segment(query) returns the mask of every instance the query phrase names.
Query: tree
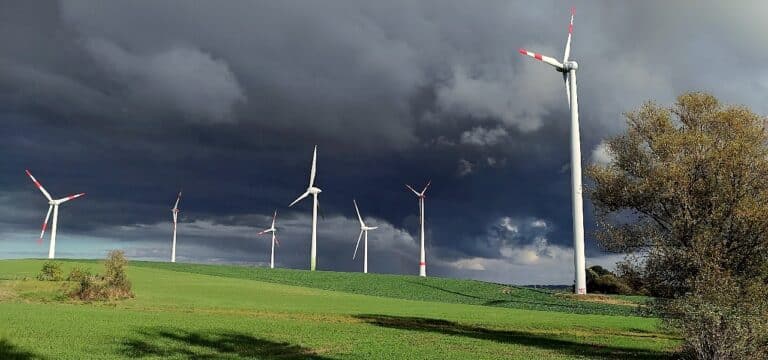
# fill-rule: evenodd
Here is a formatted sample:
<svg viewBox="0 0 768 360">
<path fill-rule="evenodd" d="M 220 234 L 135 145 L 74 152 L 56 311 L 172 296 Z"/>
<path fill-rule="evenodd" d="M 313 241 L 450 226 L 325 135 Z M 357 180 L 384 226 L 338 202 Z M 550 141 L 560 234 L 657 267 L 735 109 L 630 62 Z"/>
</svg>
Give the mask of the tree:
<svg viewBox="0 0 768 360">
<path fill-rule="evenodd" d="M 742 106 L 723 105 L 713 96 L 703 93 L 687 93 L 680 96 L 674 106 L 667 109 L 649 101 L 636 111 L 625 114 L 628 126 L 626 133 L 608 140 L 608 149 L 613 158 L 612 163 L 591 165 L 586 172 L 593 182 L 589 192 L 596 209 L 599 227 L 598 240 L 606 250 L 630 254 L 623 273 L 643 274 L 644 287 L 652 294 L 669 300 L 656 303 L 656 309 L 686 335 L 688 349 L 700 358 L 736 359 L 749 354 L 752 359 L 766 357 L 765 335 L 755 335 L 747 354 L 735 348 L 750 334 L 759 334 L 768 322 L 767 290 L 768 274 L 768 136 L 766 120 Z"/>
</svg>

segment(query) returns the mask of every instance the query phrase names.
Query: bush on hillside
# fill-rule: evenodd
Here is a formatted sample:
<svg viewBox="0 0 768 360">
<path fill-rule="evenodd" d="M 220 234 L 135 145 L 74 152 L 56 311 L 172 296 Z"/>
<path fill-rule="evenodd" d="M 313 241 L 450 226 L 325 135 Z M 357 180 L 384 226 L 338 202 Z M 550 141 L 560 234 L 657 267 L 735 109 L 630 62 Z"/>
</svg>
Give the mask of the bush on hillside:
<svg viewBox="0 0 768 360">
<path fill-rule="evenodd" d="M 103 300 L 115 300 L 135 297 L 132 291 L 132 283 L 127 279 L 126 269 L 128 262 L 121 250 L 110 251 L 105 262 L 105 275 L 101 276 L 88 273 L 81 277 L 78 283 L 78 287 L 74 291 L 70 293 L 70 296 L 77 299 L 86 301 Z"/>
<path fill-rule="evenodd" d="M 37 279 L 41 281 L 60 281 L 64 280 L 63 272 L 59 263 L 52 261 L 46 261 L 43 266 L 40 272 L 37 276 Z"/>
<path fill-rule="evenodd" d="M 656 294 L 651 294 L 646 286 L 647 282 L 642 268 L 631 261 L 621 261 L 616 264 L 616 277 L 629 287 L 634 294 L 641 295 L 647 295 L 656 296 Z"/>
<path fill-rule="evenodd" d="M 74 266 L 76 267 L 73 267 L 69 274 L 67 278 L 67 281 L 71 281 L 78 282 L 85 278 L 86 277 L 91 276 L 91 272 L 87 269 L 83 267 L 79 266 Z"/>
<path fill-rule="evenodd" d="M 588 293 L 615 294 L 625 295 L 634 294 L 630 286 L 629 286 L 611 272 L 598 265 L 596 265 L 586 269 L 587 289 Z"/>
<path fill-rule="evenodd" d="M 122 250 L 112 250 L 108 255 L 105 264 L 105 279 L 110 298 L 128 298 L 133 297 L 131 282 L 127 279 L 126 269 L 128 262 Z"/>
</svg>

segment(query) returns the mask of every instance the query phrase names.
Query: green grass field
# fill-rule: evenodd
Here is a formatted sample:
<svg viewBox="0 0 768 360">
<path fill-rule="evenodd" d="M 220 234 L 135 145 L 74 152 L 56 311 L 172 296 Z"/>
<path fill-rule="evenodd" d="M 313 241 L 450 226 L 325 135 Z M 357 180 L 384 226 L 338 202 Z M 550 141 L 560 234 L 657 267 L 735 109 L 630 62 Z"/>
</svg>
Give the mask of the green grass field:
<svg viewBox="0 0 768 360">
<path fill-rule="evenodd" d="M 43 260 L 7 260 L 0 263 L 0 359 L 98 359 L 121 358 L 224 359 L 645 359 L 672 358 L 680 339 L 660 330 L 658 319 L 631 316 L 634 307 L 577 301 L 544 291 L 471 281 L 404 276 L 304 271 L 224 266 L 134 262 L 128 270 L 136 295 L 134 299 L 105 303 L 77 303 L 59 296 L 67 282 L 41 282 L 33 279 L 43 264 Z M 92 261 L 65 261 L 62 266 L 66 269 L 82 264 L 100 273 L 102 264 Z"/>
</svg>

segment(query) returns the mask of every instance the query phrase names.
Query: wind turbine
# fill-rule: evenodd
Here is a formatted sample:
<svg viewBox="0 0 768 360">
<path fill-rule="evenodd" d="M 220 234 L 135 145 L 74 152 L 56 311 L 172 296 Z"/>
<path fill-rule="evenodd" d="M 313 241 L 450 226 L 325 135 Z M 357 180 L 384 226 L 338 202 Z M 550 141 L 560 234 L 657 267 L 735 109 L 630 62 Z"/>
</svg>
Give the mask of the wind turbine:
<svg viewBox="0 0 768 360">
<path fill-rule="evenodd" d="M 271 255 L 270 268 L 274 269 L 274 264 L 275 244 L 279 245 L 279 241 L 277 241 L 276 234 L 275 219 L 276 221 L 277 210 L 275 210 L 272 222 L 271 227 L 260 232 L 256 235 L 262 235 L 266 233 L 271 233 L 272 237 L 271 250 Z"/>
<path fill-rule="evenodd" d="M 313 197 L 312 231 L 311 253 L 310 266 L 310 271 L 315 271 L 316 267 L 316 237 L 317 217 L 319 204 L 318 195 L 322 190 L 314 186 L 314 183 L 316 172 L 317 144 L 314 149 L 312 164 L 311 168 L 309 185 L 306 191 L 290 204 L 289 208 L 311 194 Z"/>
<path fill-rule="evenodd" d="M 426 277 L 425 247 L 425 235 L 424 228 L 425 226 L 424 209 L 425 194 L 427 190 L 431 183 L 431 181 L 429 181 L 421 192 L 418 192 L 411 187 L 412 186 L 406 184 L 406 187 L 412 191 L 419 199 L 420 219 L 420 253 L 419 272 L 419 276 Z"/>
<path fill-rule="evenodd" d="M 571 113 L 571 135 L 570 139 L 571 147 L 572 201 L 573 223 L 574 260 L 575 272 L 575 293 L 580 294 L 586 294 L 585 256 L 584 251 L 583 207 L 582 190 L 581 159 L 576 77 L 577 62 L 569 60 L 575 11 L 572 7 L 567 39 L 562 63 L 553 58 L 525 50 L 521 48 L 520 53 L 544 62 L 554 67 L 557 71 L 561 72 L 565 83 L 566 93 Z"/>
<path fill-rule="evenodd" d="M 38 243 L 38 245 L 42 243 L 43 238 L 51 212 L 53 210 L 53 216 L 50 242 L 48 258 L 53 260 L 55 256 L 55 244 L 57 232 L 58 211 L 59 205 L 66 202 L 85 195 L 85 193 L 81 193 L 54 200 L 41 184 L 34 177 L 29 170 L 25 170 L 27 175 L 28 175 L 37 187 L 48 200 L 49 206 L 48 212 L 42 225 L 42 229 Z"/>
<path fill-rule="evenodd" d="M 370 227 L 365 225 L 360 214 L 358 207 L 355 200 L 353 201 L 355 208 L 360 224 L 360 232 L 353 256 L 353 259 L 355 259 L 357 250 L 360 243 L 361 238 L 365 235 L 364 248 L 364 273 L 368 273 L 368 253 L 367 249 L 368 241 L 368 230 L 374 230 L 378 228 L 377 226 Z"/>
<path fill-rule="evenodd" d="M 175 203 L 173 208 L 171 209 L 173 222 L 173 236 L 172 241 L 171 258 L 171 262 L 176 263 L 176 249 L 177 229 L 178 215 L 179 211 L 178 207 L 182 194 L 181 190 L 178 194 L 177 199 Z"/>
</svg>

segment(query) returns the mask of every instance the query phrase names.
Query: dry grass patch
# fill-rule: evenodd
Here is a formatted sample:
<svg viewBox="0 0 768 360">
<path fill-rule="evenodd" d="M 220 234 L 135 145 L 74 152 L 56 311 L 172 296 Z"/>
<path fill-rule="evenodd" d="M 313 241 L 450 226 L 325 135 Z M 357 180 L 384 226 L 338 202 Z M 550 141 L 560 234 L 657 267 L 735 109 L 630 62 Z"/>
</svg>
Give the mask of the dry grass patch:
<svg viewBox="0 0 768 360">
<path fill-rule="evenodd" d="M 605 304 L 614 305 L 621 305 L 626 306 L 639 307 L 641 304 L 629 300 L 614 296 L 601 294 L 595 294 L 579 295 L 567 293 L 558 293 L 554 296 L 572 300 Z"/>
</svg>

